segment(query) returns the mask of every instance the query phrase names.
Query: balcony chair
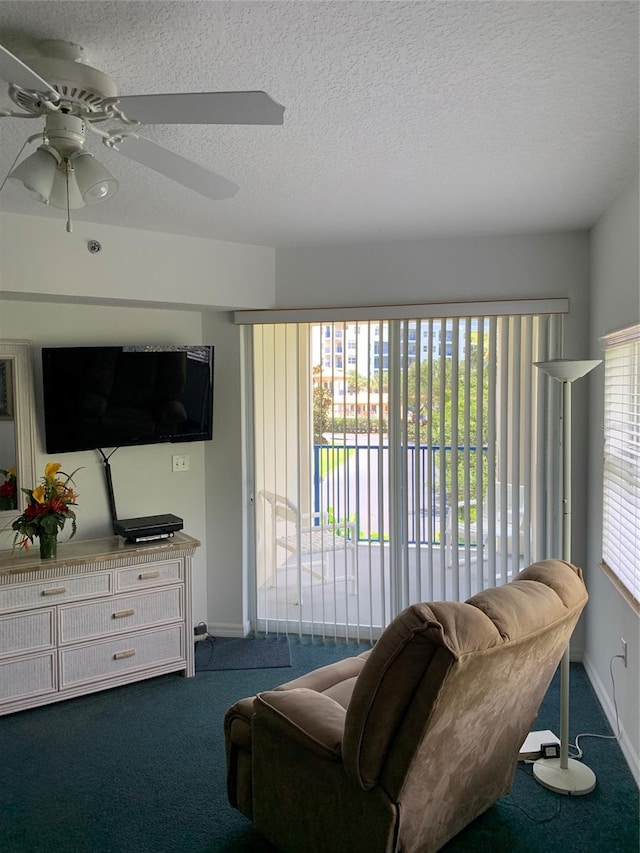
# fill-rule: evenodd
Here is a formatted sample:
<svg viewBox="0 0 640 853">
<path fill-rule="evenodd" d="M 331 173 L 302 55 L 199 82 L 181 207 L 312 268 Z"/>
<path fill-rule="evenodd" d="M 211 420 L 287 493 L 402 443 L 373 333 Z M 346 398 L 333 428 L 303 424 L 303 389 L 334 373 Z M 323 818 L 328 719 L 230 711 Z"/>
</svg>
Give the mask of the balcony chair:
<svg viewBox="0 0 640 853">
<path fill-rule="evenodd" d="M 447 566 L 453 565 L 453 549 L 468 545 L 476 549 L 481 545 L 485 555 L 489 544 L 489 520 L 486 514 L 487 506 L 485 499 L 482 518 L 470 522 L 468 539 L 465 519 L 471 508 L 478 507 L 475 500 L 458 502 L 455 506 L 448 506 L 446 521 Z M 495 550 L 498 555 L 506 550 L 506 554 L 518 557 L 524 553 L 525 542 L 524 519 L 524 485 L 518 485 L 518 524 L 514 529 L 513 516 L 513 488 L 511 484 L 506 485 L 506 537 L 503 543 L 501 502 L 502 494 L 502 485 L 496 481 L 495 488 Z M 517 548 L 513 546 L 517 536 Z"/>
<path fill-rule="evenodd" d="M 355 555 L 357 546 L 356 527 L 353 522 L 331 521 L 327 513 L 301 513 L 296 505 L 289 499 L 264 489 L 260 494 L 268 508 L 270 539 L 272 550 L 272 579 L 279 570 L 293 567 L 297 569 L 297 584 L 298 604 L 303 602 L 302 572 L 324 583 L 348 582 L 351 595 L 356 593 L 356 578 Z M 341 575 L 336 574 L 336 561 L 344 557 L 345 573 Z"/>
<path fill-rule="evenodd" d="M 329 665 L 257 696 L 241 699 L 227 711 L 225 725 L 229 801 L 282 853 L 395 853 L 432 853 L 510 791 L 520 751 L 587 598 L 580 569 L 555 559 L 532 564 L 507 585 L 482 591 L 465 602 L 420 603 L 410 606 L 391 622 L 370 651 Z"/>
</svg>

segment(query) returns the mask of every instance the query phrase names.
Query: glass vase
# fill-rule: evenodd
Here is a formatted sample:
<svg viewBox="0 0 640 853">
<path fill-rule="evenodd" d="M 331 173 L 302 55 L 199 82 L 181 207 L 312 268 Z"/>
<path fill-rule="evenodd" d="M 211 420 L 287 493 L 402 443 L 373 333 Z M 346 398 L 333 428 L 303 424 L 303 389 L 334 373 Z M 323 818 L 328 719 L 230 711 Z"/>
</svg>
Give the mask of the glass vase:
<svg viewBox="0 0 640 853">
<path fill-rule="evenodd" d="M 39 543 L 40 557 L 42 559 L 54 559 L 57 555 L 57 534 L 40 533 Z"/>
</svg>

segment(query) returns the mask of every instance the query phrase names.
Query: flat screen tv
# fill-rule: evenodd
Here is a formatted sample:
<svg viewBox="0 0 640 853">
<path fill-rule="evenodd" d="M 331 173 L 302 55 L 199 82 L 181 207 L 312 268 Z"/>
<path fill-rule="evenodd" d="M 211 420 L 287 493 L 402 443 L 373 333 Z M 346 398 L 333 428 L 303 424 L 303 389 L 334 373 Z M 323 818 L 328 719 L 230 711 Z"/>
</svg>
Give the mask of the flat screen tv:
<svg viewBox="0 0 640 853">
<path fill-rule="evenodd" d="M 202 441 L 212 439 L 214 346 L 198 346 L 133 346 L 45 347 L 42 351 L 45 439 L 47 453 L 61 453 L 92 449 L 171 442 Z"/>
</svg>

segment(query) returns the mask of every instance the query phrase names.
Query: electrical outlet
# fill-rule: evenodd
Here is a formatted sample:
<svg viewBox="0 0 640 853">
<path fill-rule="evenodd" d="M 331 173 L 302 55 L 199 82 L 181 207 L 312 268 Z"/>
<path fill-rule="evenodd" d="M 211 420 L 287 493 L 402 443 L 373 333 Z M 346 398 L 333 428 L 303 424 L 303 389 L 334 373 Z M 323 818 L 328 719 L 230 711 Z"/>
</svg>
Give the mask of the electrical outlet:
<svg viewBox="0 0 640 853">
<path fill-rule="evenodd" d="M 172 455 L 172 472 L 181 472 L 189 470 L 189 455 Z"/>
<path fill-rule="evenodd" d="M 624 667 L 627 668 L 628 664 L 627 651 L 627 643 L 625 639 L 621 637 L 621 656 L 623 660 Z"/>
</svg>

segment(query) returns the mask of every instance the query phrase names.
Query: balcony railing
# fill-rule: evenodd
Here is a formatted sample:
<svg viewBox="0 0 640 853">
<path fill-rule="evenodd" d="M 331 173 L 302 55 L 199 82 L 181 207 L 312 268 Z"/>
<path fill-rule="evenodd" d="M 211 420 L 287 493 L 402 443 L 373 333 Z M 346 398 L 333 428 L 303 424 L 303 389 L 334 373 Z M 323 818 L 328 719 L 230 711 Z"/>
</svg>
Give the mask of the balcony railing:
<svg viewBox="0 0 640 853">
<path fill-rule="evenodd" d="M 389 522 L 389 445 L 359 444 L 335 444 L 323 445 L 315 444 L 314 449 L 314 512 L 329 512 L 332 519 L 355 522 L 358 541 L 363 542 L 388 540 Z M 452 467 L 452 446 L 423 445 L 403 447 L 403 516 L 406 520 L 406 539 L 410 544 L 441 545 L 447 516 Z M 471 477 L 476 475 L 477 468 L 481 468 L 484 478 L 487 468 L 487 447 L 457 446 L 458 465 L 465 466 Z"/>
</svg>

